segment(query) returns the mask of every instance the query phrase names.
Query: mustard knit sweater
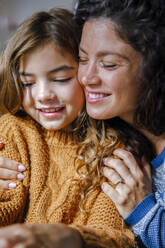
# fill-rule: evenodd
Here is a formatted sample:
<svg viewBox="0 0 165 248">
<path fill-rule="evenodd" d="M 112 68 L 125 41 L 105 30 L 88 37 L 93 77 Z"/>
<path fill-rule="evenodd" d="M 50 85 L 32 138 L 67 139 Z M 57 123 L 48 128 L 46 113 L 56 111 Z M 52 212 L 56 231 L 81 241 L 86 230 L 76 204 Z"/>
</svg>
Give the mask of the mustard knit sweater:
<svg viewBox="0 0 165 248">
<path fill-rule="evenodd" d="M 24 174 L 25 178 L 23 183 L 16 181 L 17 187 L 11 190 L 0 190 L 0 226 L 5 226 L 14 223 L 22 222 L 43 223 L 63 223 L 77 229 L 81 234 L 85 243 L 85 247 L 102 247 L 106 248 L 113 247 L 134 247 L 134 238 L 132 232 L 125 226 L 123 221 L 119 215 L 113 203 L 103 192 L 99 191 L 91 193 L 87 200 L 85 207 L 88 212 L 83 212 L 79 210 L 79 200 L 80 200 L 78 183 L 69 180 L 76 177 L 76 168 L 81 162 L 76 156 L 77 145 L 73 135 L 60 131 L 45 130 L 29 118 L 17 117 L 7 114 L 0 118 L 0 141 L 5 144 L 4 148 L 0 151 L 0 156 L 9 158 L 17 161 L 25 165 L 27 169 Z"/>
</svg>

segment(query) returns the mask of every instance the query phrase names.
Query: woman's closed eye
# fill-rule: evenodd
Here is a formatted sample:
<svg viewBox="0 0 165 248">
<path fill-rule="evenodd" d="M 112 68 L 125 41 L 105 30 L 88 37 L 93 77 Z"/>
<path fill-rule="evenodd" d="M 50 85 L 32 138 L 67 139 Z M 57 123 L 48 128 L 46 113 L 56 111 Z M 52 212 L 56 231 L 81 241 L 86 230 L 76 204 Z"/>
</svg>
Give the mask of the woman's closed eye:
<svg viewBox="0 0 165 248">
<path fill-rule="evenodd" d="M 113 69 L 117 67 L 118 65 L 119 64 L 105 62 L 101 61 L 100 63 L 101 67 L 106 68 Z"/>
</svg>

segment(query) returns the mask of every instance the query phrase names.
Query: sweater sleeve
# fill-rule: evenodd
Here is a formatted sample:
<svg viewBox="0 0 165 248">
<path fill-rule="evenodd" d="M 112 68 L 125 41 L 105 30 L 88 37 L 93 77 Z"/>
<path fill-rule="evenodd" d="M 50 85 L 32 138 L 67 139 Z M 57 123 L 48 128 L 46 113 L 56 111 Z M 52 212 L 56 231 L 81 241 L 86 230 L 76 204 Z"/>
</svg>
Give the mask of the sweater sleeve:
<svg viewBox="0 0 165 248">
<path fill-rule="evenodd" d="M 84 248 L 109 248 L 120 247 L 122 248 L 135 247 L 134 236 L 131 230 L 126 226 L 124 222 L 120 216 L 113 203 L 103 192 L 101 192 L 94 203 L 89 215 L 90 215 L 86 224 L 87 225 L 78 225 L 74 226 L 80 233 L 83 238 L 84 242 Z"/>
<path fill-rule="evenodd" d="M 15 223 L 22 222 L 23 220 L 24 215 L 28 197 L 29 183 L 29 165 L 28 156 L 26 155 L 27 151 L 26 145 L 23 139 L 22 137 L 21 139 L 21 133 L 19 136 L 18 132 L 13 132 L 17 130 L 12 130 L 12 124 L 13 126 L 12 120 L 9 126 L 5 121 L 1 121 L 0 124 L 0 141 L 4 144 L 4 148 L 0 150 L 0 157 L 5 157 L 10 159 L 15 160 L 25 165 L 27 169 L 24 173 L 25 178 L 23 182 L 19 182 L 18 180 L 15 180 L 16 186 L 16 188 L 9 190 L 0 190 L 0 226 L 4 226 Z"/>
<path fill-rule="evenodd" d="M 127 224 L 132 226 L 132 229 L 135 235 L 140 237 L 140 238 L 146 247 L 153 247 L 160 248 L 165 247 L 165 197 L 165 193 L 156 193 L 157 195 L 157 201 L 155 198 L 154 194 L 152 194 L 146 197 L 130 214 L 125 220 Z"/>
<path fill-rule="evenodd" d="M 165 247 L 165 147 L 162 152 L 151 162 L 152 166 L 152 175 L 153 189 L 153 193 L 148 196 L 140 203 L 136 207 L 125 220 L 127 224 L 131 225 L 133 231 L 136 236 L 140 238 L 146 247 L 161 248 Z"/>
</svg>

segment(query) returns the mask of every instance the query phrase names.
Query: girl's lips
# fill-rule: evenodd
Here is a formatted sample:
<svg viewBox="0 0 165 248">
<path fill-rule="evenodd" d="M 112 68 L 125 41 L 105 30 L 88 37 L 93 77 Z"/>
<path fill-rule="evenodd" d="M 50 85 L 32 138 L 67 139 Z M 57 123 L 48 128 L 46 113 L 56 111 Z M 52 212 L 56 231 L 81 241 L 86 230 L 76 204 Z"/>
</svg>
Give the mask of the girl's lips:
<svg viewBox="0 0 165 248">
<path fill-rule="evenodd" d="M 58 107 L 56 108 L 42 108 L 38 109 L 38 110 L 43 117 L 48 118 L 53 118 L 58 116 L 62 114 L 65 108 L 63 107 Z"/>
<path fill-rule="evenodd" d="M 87 92 L 86 97 L 87 102 L 90 103 L 96 103 L 102 101 L 106 98 L 110 96 L 110 94 L 101 93 L 95 92 Z"/>
</svg>

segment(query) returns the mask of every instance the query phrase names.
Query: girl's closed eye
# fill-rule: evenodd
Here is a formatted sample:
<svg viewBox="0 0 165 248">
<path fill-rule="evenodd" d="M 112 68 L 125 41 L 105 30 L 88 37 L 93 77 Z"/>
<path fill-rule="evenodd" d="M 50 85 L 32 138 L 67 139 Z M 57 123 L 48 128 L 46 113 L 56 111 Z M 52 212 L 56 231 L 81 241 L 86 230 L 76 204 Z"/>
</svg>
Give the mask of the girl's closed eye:
<svg viewBox="0 0 165 248">
<path fill-rule="evenodd" d="M 22 84 L 23 88 L 30 87 L 35 83 L 33 82 L 22 82 Z"/>
<path fill-rule="evenodd" d="M 69 82 L 72 78 L 73 77 L 68 77 L 68 78 L 54 79 L 53 82 L 58 82 L 62 83 Z"/>
<path fill-rule="evenodd" d="M 79 63 L 83 63 L 87 62 L 87 58 L 83 57 L 80 57 L 79 55 L 78 59 Z"/>
</svg>

